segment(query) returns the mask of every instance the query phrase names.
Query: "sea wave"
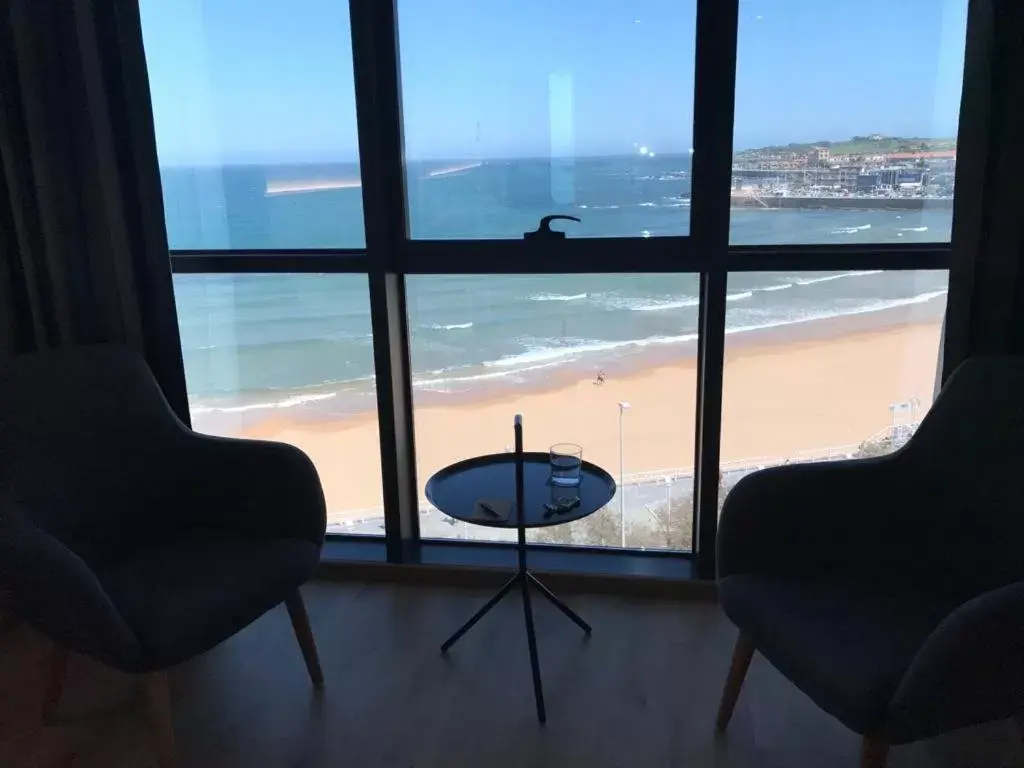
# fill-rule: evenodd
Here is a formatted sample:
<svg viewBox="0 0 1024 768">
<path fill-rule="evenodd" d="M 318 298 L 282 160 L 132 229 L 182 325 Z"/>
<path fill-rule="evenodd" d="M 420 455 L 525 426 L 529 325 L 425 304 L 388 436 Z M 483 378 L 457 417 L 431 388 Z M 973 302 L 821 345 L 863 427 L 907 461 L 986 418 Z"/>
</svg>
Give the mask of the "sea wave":
<svg viewBox="0 0 1024 768">
<path fill-rule="evenodd" d="M 462 375 L 448 375 L 437 378 L 414 378 L 413 383 L 414 388 L 437 391 L 445 391 L 455 384 L 514 378 L 523 374 L 560 365 L 559 361 L 546 363 L 509 370 L 504 370 Z M 459 368 L 447 369 L 453 374 L 470 366 L 464 366 Z M 436 375 L 445 373 L 444 370 L 431 372 Z"/>
<path fill-rule="evenodd" d="M 610 309 L 622 309 L 643 312 L 660 312 L 699 306 L 699 298 L 690 296 L 654 299 L 640 298 L 607 297 L 600 302 Z M 793 282 L 785 284 L 757 287 L 727 295 L 727 301 L 737 301 L 749 299 L 756 293 L 763 292 L 771 292 L 793 288 Z"/>
<path fill-rule="evenodd" d="M 530 296 L 529 299 L 533 301 L 559 301 L 563 302 L 568 301 L 573 301 L 585 299 L 588 297 L 588 293 L 583 293 L 571 295 L 542 293 Z"/>
<path fill-rule="evenodd" d="M 927 226 L 921 226 L 917 227 L 900 228 L 899 231 L 902 232 L 923 232 L 928 231 L 929 227 Z"/>
<path fill-rule="evenodd" d="M 524 352 L 485 362 L 484 367 L 513 368 L 526 364 L 555 361 L 565 361 L 586 354 L 612 351 L 629 347 L 643 347 L 673 344 L 696 340 L 697 333 L 674 336 L 654 336 L 641 339 L 614 341 L 585 340 L 577 344 L 565 346 L 536 346 Z"/>
<path fill-rule="evenodd" d="M 679 197 L 668 196 L 668 197 L 663 198 L 665 207 L 690 207 L 691 203 L 691 198 L 679 196 Z"/>
<path fill-rule="evenodd" d="M 190 412 L 194 415 L 210 413 L 239 413 L 262 410 L 289 408 L 331 399 L 337 396 L 337 392 L 295 395 L 276 401 L 260 402 L 218 407 L 212 406 L 190 406 Z"/>
<path fill-rule="evenodd" d="M 618 209 L 622 206 L 618 205 L 595 205 L 579 204 L 575 207 L 582 209 L 601 210 L 607 210 Z"/>
<path fill-rule="evenodd" d="M 433 330 L 458 330 L 471 328 L 474 324 L 470 320 L 470 322 L 450 324 L 433 324 L 429 327 Z"/>
<path fill-rule="evenodd" d="M 845 227 L 830 231 L 830 234 L 834 235 L 847 234 L 855 234 L 859 232 L 871 229 L 872 225 L 870 224 L 864 224 L 864 225 L 849 227 Z"/>
<path fill-rule="evenodd" d="M 627 309 L 631 311 L 654 312 L 685 308 L 698 306 L 700 301 L 699 297 L 693 297 L 685 296 L 678 299 L 654 300 L 621 300 L 619 308 Z"/>
<path fill-rule="evenodd" d="M 855 316 L 926 303 L 947 294 L 947 290 L 939 290 L 925 293 L 902 299 L 876 301 L 844 311 L 813 313 L 800 317 L 759 324 L 741 326 L 727 327 L 725 331 L 727 335 L 769 329 L 850 316 Z"/>
<path fill-rule="evenodd" d="M 582 357 L 636 349 L 674 345 L 695 341 L 699 337 L 695 332 L 677 335 L 659 335 L 636 339 L 610 341 L 606 340 L 582 339 L 568 344 L 560 343 L 558 339 L 536 339 L 522 352 L 484 362 L 480 365 L 470 365 L 432 371 L 413 378 L 416 389 L 443 390 L 459 384 L 506 379 L 514 381 L 521 376 L 572 362 Z M 731 335 L 779 328 L 844 317 L 861 315 L 927 303 L 947 294 L 947 290 L 937 290 L 899 299 L 878 300 L 856 307 L 835 311 L 812 312 L 799 317 L 782 318 L 754 324 L 727 326 L 725 333 Z M 341 391 L 294 394 L 279 399 L 233 405 L 210 405 L 194 402 L 191 407 L 192 414 L 233 413 L 292 408 L 335 398 L 357 379 L 339 383 Z M 855 274 L 871 274 L 875 272 L 841 274 L 819 279 L 834 279 Z M 756 290 L 780 289 L 784 286 L 771 286 Z M 363 382 L 374 380 L 371 376 L 358 379 Z"/>
<path fill-rule="evenodd" d="M 834 281 L 834 280 L 881 274 L 884 270 L 860 270 L 814 278 L 795 279 L 794 281 L 797 285 L 804 286 L 824 282 Z"/>
<path fill-rule="evenodd" d="M 526 370 L 521 367 L 539 364 L 559 364 L 571 361 L 582 356 L 625 349 L 663 346 L 691 342 L 697 339 L 696 333 L 667 336 L 661 335 L 638 339 L 613 341 L 583 340 L 578 343 L 566 345 L 557 344 L 553 338 L 550 345 L 538 344 L 523 352 L 484 362 L 486 368 Z M 787 318 L 758 324 L 727 327 L 726 334 L 735 334 L 801 324 L 836 318 L 866 314 L 902 307 L 926 303 L 946 294 L 946 289 L 919 294 L 908 298 L 876 301 L 849 309 L 812 313 L 796 318 Z"/>
</svg>

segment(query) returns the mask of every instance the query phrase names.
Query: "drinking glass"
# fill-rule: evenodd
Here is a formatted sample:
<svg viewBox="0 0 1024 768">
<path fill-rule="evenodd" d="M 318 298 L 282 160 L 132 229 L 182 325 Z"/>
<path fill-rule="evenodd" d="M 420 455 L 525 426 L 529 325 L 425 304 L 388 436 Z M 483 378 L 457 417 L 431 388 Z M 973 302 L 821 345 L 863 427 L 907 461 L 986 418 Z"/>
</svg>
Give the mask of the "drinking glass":
<svg viewBox="0 0 1024 768">
<path fill-rule="evenodd" d="M 558 443 L 550 447 L 549 457 L 551 476 L 551 485 L 559 487 L 575 487 L 580 484 L 582 455 L 582 449 L 579 445 L 568 443 Z"/>
</svg>

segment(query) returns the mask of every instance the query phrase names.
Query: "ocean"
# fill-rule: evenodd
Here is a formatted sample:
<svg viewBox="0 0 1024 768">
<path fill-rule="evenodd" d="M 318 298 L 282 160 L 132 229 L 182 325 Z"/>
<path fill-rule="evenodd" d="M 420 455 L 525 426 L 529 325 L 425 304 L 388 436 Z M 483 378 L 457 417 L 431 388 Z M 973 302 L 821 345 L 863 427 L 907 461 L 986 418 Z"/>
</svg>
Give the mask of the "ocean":
<svg viewBox="0 0 1024 768">
<path fill-rule="evenodd" d="M 525 383 L 543 383 L 568 371 L 617 371 L 651 355 L 665 359 L 692 352 L 697 330 L 697 276 L 691 274 L 639 275 L 419 276 L 407 280 L 414 385 L 419 396 L 442 397 Z M 176 275 L 174 281 L 193 416 L 316 412 L 340 416 L 373 408 L 373 361 L 367 283 L 364 275 Z M 689 229 L 689 158 L 635 158 L 549 161 L 532 160 L 411 164 L 407 180 L 411 236 L 426 238 L 518 238 L 547 213 L 568 213 L 584 220 L 565 228 L 584 237 L 684 235 Z M 358 168 L 349 164 L 167 168 L 161 172 L 171 249 L 280 248 L 361 248 L 364 244 Z M 937 317 L 945 301 L 946 272 L 862 272 L 739 273 L 729 276 L 727 326 L 730 335 L 797 326 L 828 318 L 862 316 L 903 307 L 915 315 Z M 950 239 L 950 209 L 914 211 L 854 210 L 733 210 L 730 240 L 737 244 L 937 242 Z"/>
</svg>

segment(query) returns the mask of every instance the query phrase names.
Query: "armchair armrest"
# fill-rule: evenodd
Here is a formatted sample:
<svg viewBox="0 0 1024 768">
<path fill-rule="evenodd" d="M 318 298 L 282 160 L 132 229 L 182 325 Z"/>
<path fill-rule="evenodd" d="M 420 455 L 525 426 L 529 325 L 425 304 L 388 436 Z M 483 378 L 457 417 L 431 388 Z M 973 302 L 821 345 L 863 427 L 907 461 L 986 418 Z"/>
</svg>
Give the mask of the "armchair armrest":
<svg viewBox="0 0 1024 768">
<path fill-rule="evenodd" d="M 851 567 L 889 541 L 894 533 L 889 526 L 897 510 L 908 502 L 910 484 L 899 454 L 877 458 L 780 466 L 759 471 L 742 478 L 727 496 L 719 523 L 717 549 L 719 578 L 738 573 L 769 573 L 779 575 L 805 575 L 830 571 L 852 576 Z"/>
<path fill-rule="evenodd" d="M 11 500 L 0 497 L 0 583 L 10 588 L 17 613 L 54 641 L 67 648 L 100 660 L 122 669 L 135 667 L 141 661 L 141 648 L 134 634 L 110 600 L 96 576 L 81 558 L 56 539 L 35 527 Z"/>
<path fill-rule="evenodd" d="M 892 725 L 894 741 L 923 738 L 954 729 L 1018 714 L 1024 709 L 1024 582 L 1017 582 L 985 593 L 961 605 L 936 628 L 917 654 L 893 698 L 888 720 Z"/>
<path fill-rule="evenodd" d="M 323 493 L 318 474 L 310 459 L 299 449 L 288 444 L 264 441 L 215 437 L 190 432 L 190 438 L 182 448 L 184 480 L 187 491 L 182 497 L 182 503 L 188 506 L 182 517 L 196 526 L 235 528 L 277 537 L 305 539 L 319 546 L 323 544 L 326 526 L 326 511 Z"/>
</svg>

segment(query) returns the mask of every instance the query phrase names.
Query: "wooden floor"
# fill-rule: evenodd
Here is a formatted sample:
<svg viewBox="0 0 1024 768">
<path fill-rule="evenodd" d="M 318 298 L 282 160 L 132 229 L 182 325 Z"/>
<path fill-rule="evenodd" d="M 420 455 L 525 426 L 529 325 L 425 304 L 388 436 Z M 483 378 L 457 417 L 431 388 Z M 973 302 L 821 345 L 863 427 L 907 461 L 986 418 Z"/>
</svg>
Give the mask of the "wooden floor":
<svg viewBox="0 0 1024 768">
<path fill-rule="evenodd" d="M 304 591 L 327 682 L 322 696 L 313 693 L 283 605 L 219 648 L 171 673 L 172 698 L 182 767 L 371 766 L 410 768 L 584 766 L 588 768 L 653 766 L 795 768 L 856 767 L 859 739 L 815 707 L 756 655 L 727 735 L 716 738 L 712 724 L 736 633 L 713 603 L 648 602 L 603 596 L 573 596 L 570 601 L 595 627 L 590 640 L 547 603 L 538 603 L 538 638 L 550 719 L 543 728 L 535 720 L 520 601 L 506 600 L 443 658 L 437 646 L 488 596 L 486 592 L 400 586 L 317 583 Z M 138 703 L 138 682 L 73 656 L 58 723 L 43 728 L 38 719 L 48 644 L 28 629 L 3 632 L 0 673 L 0 766 L 154 766 Z M 999 723 L 892 750 L 890 768 L 1024 765 L 1024 751 L 1012 723 Z"/>
</svg>

